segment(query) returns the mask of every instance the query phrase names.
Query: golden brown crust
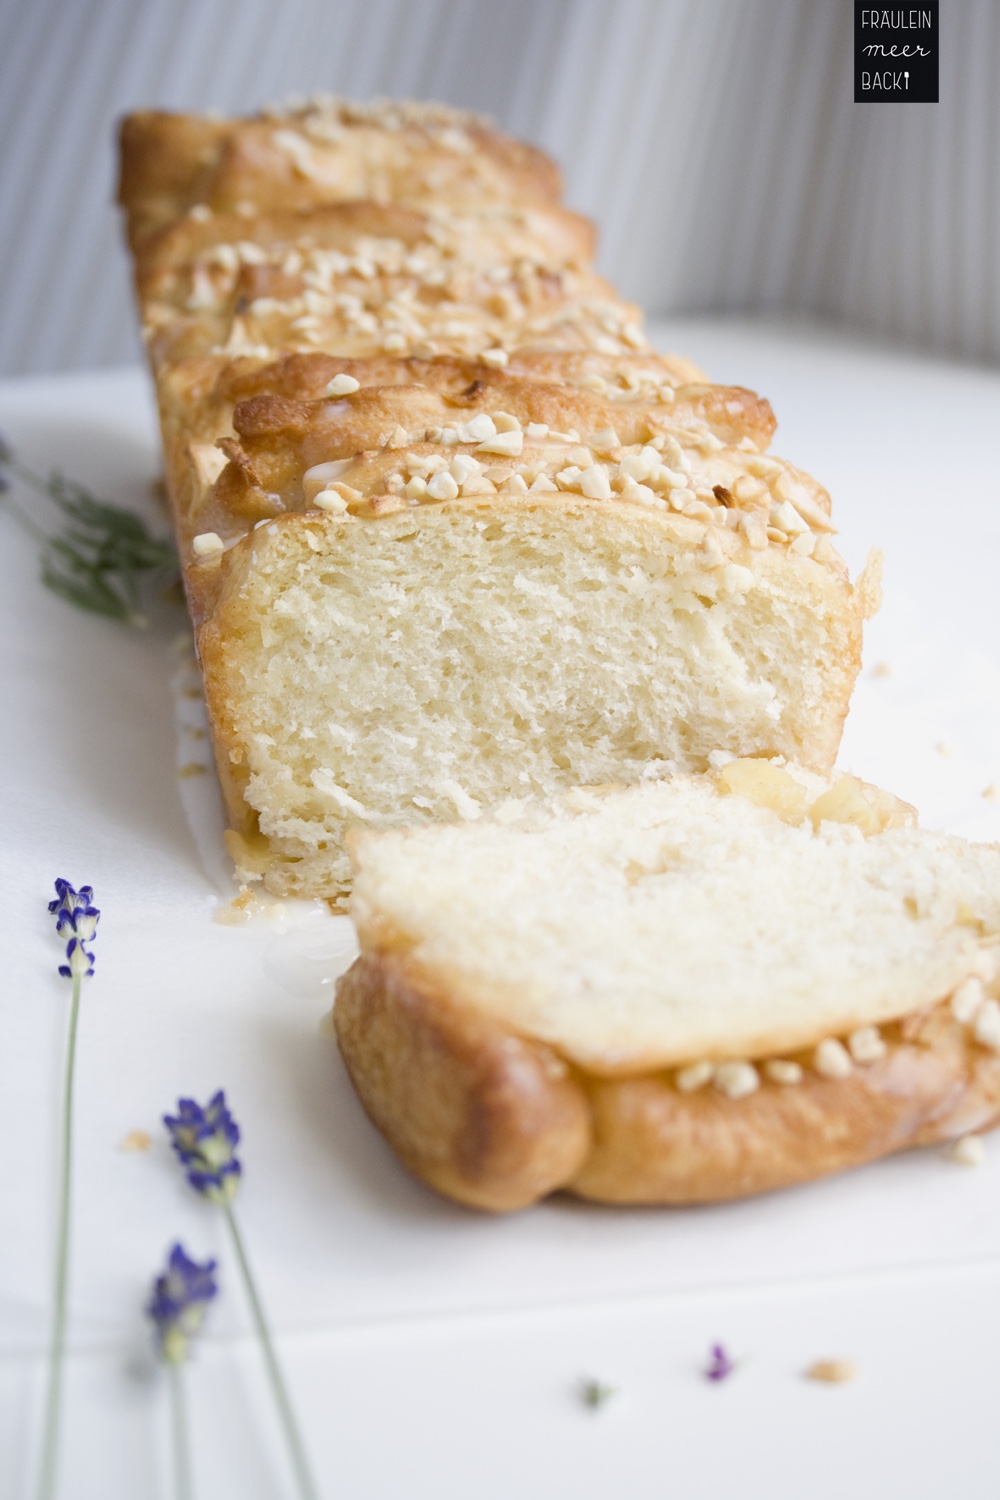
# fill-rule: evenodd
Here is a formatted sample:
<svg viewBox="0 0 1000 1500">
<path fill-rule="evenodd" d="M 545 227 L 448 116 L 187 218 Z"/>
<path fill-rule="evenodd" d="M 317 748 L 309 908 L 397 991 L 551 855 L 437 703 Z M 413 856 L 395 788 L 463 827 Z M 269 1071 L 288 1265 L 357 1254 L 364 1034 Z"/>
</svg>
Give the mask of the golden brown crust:
<svg viewBox="0 0 1000 1500">
<path fill-rule="evenodd" d="M 589 271 L 594 229 L 587 220 L 555 205 L 524 209 L 503 203 L 433 214 L 396 204 L 353 202 L 250 218 L 233 214 L 175 221 L 153 235 L 136 251 L 136 281 L 148 351 L 154 367 L 205 354 L 326 347 L 357 356 L 381 353 L 387 339 L 395 351 L 427 345 L 452 353 L 491 348 L 518 321 L 533 341 L 581 343 L 581 332 L 571 330 L 574 315 L 595 339 L 621 328 L 636 340 L 637 308 L 619 301 L 608 284 Z"/>
<path fill-rule="evenodd" d="M 705 429 L 726 444 L 750 443 L 758 453 L 766 449 L 776 424 L 769 403 L 744 389 L 687 381 L 684 360 L 653 355 L 610 355 L 587 351 L 539 355 L 516 352 L 502 374 L 476 360 L 444 356 L 428 359 L 381 356 L 357 359 L 323 353 L 291 354 L 275 362 L 217 356 L 186 360 L 159 373 L 158 391 L 169 486 L 177 527 L 185 540 L 198 531 L 220 527 L 227 532 L 252 517 L 237 508 L 230 518 L 223 503 L 227 487 L 209 497 L 220 465 L 208 452 L 219 437 L 239 435 L 243 452 L 274 480 L 262 489 L 296 491 L 302 471 L 318 458 L 321 462 L 377 446 L 401 423 L 417 422 L 416 408 L 425 409 L 426 420 L 464 421 L 479 407 L 522 412 L 526 419 L 596 430 L 613 426 L 624 443 L 643 441 L 665 431 Z M 337 373 L 356 379 L 364 391 L 333 411 L 323 392 Z M 825 491 L 815 485 L 813 498 L 825 514 L 830 508 Z M 587 380 L 603 382 L 595 388 L 580 385 Z M 253 520 L 271 512 L 257 509 Z"/>
<path fill-rule="evenodd" d="M 557 201 L 562 189 L 558 167 L 542 152 L 489 128 L 480 118 L 440 106 L 399 105 L 383 109 L 331 103 L 277 117 L 225 120 L 156 111 L 128 115 L 121 126 L 119 200 L 128 212 L 130 239 L 134 247 L 199 204 L 214 212 L 300 211 L 335 202 L 360 199 L 415 204 L 446 200 L 456 203 L 513 200 L 528 203 Z"/>
<path fill-rule="evenodd" d="M 529 1070 L 531 1108 L 524 1121 L 516 1117 L 526 1050 L 541 1045 L 489 1023 L 401 953 L 379 950 L 364 953 L 339 984 L 334 1018 L 345 1063 L 369 1114 L 406 1165 L 438 1191 L 479 1208 L 520 1207 L 560 1187 L 585 1198 L 616 1204 L 680 1204 L 719 1201 L 775 1189 L 860 1165 L 901 1149 L 994 1127 L 1000 1118 L 1000 1056 L 972 1041 L 943 1004 L 884 1031 L 887 1055 L 835 1080 L 805 1069 L 800 1083 L 765 1082 L 749 1097 L 731 1099 L 709 1087 L 686 1094 L 664 1073 L 606 1080 L 569 1067 L 549 1048 L 544 1062 Z M 553 1170 L 562 1153 L 579 1152 L 578 1164 L 560 1177 Z M 540 1136 L 552 1128 L 551 1154 L 544 1152 Z M 498 1192 L 494 1162 L 506 1163 Z M 574 1119 L 570 1152 L 564 1121 Z M 533 1165 L 544 1158 L 544 1174 Z"/>
<path fill-rule="evenodd" d="M 339 985 L 334 1020 L 341 1053 L 366 1111 L 408 1167 L 443 1194 L 482 1209 L 507 1210 L 524 1207 L 562 1185 L 584 1161 L 589 1145 L 589 1116 L 586 1102 L 565 1065 L 543 1044 L 514 1037 L 495 1024 L 452 1007 L 447 996 L 414 978 L 397 958 L 387 957 L 358 960 Z"/>
</svg>

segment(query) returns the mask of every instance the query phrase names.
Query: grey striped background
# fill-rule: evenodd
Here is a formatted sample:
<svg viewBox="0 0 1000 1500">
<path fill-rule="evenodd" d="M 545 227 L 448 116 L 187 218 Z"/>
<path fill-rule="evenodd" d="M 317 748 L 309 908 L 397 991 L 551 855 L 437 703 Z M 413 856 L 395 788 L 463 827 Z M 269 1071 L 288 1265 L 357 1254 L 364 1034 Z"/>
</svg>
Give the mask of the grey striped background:
<svg viewBox="0 0 1000 1500">
<path fill-rule="evenodd" d="M 942 0 L 940 105 L 853 104 L 852 0 L 30 0 L 1 0 L 0 16 L 0 372 L 10 374 L 111 364 L 139 357 L 112 194 L 114 120 L 132 106 L 245 110 L 270 99 L 323 88 L 363 98 L 376 94 L 435 97 L 489 111 L 508 129 L 546 145 L 566 167 L 569 201 L 600 219 L 603 270 L 651 312 L 805 312 L 978 360 L 1000 360 L 1000 4 L 995 0 Z"/>
</svg>

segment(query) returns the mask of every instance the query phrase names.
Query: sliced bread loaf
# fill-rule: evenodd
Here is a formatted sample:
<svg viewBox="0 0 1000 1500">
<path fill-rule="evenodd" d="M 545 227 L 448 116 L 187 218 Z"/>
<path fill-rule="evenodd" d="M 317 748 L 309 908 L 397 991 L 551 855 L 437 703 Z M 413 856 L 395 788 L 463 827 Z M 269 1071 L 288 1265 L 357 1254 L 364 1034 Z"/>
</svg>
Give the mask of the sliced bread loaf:
<svg viewBox="0 0 1000 1500">
<path fill-rule="evenodd" d="M 944 1138 L 993 1123 L 1000 1106 L 1000 1005 L 994 997 L 1000 939 L 1000 849 L 918 830 L 907 806 L 846 776 L 832 781 L 762 760 L 736 760 L 714 773 L 624 790 L 576 790 L 557 800 L 509 802 L 476 823 L 352 836 L 356 880 L 352 905 L 363 953 L 339 988 L 334 1017 L 343 1055 L 364 1104 L 406 1164 L 444 1193 L 487 1208 L 516 1207 L 558 1187 L 612 1202 L 686 1202 L 736 1196 L 818 1176 L 923 1140 Z"/>
</svg>

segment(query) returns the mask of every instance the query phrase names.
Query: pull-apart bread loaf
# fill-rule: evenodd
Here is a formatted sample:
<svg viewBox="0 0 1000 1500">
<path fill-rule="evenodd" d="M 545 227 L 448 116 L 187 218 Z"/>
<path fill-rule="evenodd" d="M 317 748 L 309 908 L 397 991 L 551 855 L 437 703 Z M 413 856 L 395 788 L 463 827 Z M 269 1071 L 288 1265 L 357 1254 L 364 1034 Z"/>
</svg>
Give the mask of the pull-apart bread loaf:
<svg viewBox="0 0 1000 1500">
<path fill-rule="evenodd" d="M 559 798 L 502 803 L 476 823 L 352 834 L 355 878 L 352 906 L 363 953 L 339 984 L 334 1017 L 341 1050 L 365 1108 L 406 1165 L 438 1190 L 470 1205 L 499 1210 L 521 1207 L 558 1188 L 604 1202 L 678 1204 L 731 1198 L 807 1180 L 919 1143 L 945 1140 L 995 1124 L 1000 1113 L 1000 849 L 917 829 L 912 808 L 848 776 L 830 779 L 764 759 L 738 759 L 711 773 L 626 789 L 576 789 Z"/>
<path fill-rule="evenodd" d="M 149 355 L 157 383 L 169 489 L 238 869 L 277 892 L 341 899 L 350 885 L 347 828 L 474 818 L 495 801 L 595 782 L 635 782 L 708 767 L 710 752 L 786 756 L 821 774 L 832 766 L 860 658 L 861 626 L 878 593 L 871 573 L 853 587 L 832 543 L 829 496 L 810 476 L 767 452 L 775 422 L 768 403 L 743 388 L 716 386 L 687 361 L 650 350 L 637 311 L 591 270 L 592 227 L 559 205 L 559 173 L 543 154 L 500 135 L 476 117 L 435 106 L 355 106 L 326 99 L 236 122 L 147 113 L 124 124 L 122 186 Z"/>
</svg>

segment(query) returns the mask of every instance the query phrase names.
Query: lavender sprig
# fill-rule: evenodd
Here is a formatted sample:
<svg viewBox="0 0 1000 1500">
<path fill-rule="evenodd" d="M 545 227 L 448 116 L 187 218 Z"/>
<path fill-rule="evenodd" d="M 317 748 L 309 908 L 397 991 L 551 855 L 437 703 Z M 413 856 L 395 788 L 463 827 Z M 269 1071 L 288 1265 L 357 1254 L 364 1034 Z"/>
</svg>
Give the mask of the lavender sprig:
<svg viewBox="0 0 1000 1500">
<path fill-rule="evenodd" d="M 94 939 L 100 914 L 93 902 L 93 888 L 85 885 L 76 890 L 63 878 L 55 882 L 56 896 L 47 907 L 56 918 L 56 932 L 66 943 L 66 962 L 59 966 L 59 974 L 72 982 L 62 1108 L 61 1157 L 58 1194 L 55 1283 L 38 1493 L 39 1500 L 51 1500 L 55 1487 L 65 1346 L 70 1233 L 73 1104 L 76 1044 L 82 984 L 94 974 L 94 955 L 85 945 Z"/>
<path fill-rule="evenodd" d="M 189 1184 L 201 1195 L 222 1206 L 230 1205 L 237 1189 L 242 1167 L 234 1152 L 240 1138 L 239 1129 L 226 1105 L 223 1091 L 219 1090 L 203 1108 L 192 1099 L 183 1098 L 178 1101 L 177 1115 L 164 1117 L 173 1148 L 184 1167 Z"/>
<path fill-rule="evenodd" d="M 192 1493 L 189 1437 L 182 1368 L 189 1356 L 191 1342 L 200 1330 L 209 1306 L 218 1293 L 215 1259 L 200 1264 L 189 1257 L 180 1243 L 175 1243 L 170 1252 L 166 1268 L 154 1281 L 146 1311 L 154 1325 L 159 1351 L 168 1368 L 171 1406 L 171 1422 L 174 1456 L 175 1489 L 178 1500 L 189 1500 Z"/>
<path fill-rule="evenodd" d="M 41 548 L 41 577 L 45 586 L 68 602 L 87 611 L 136 624 L 147 623 L 139 610 L 142 578 L 147 575 L 176 573 L 177 559 L 171 543 L 154 538 L 143 519 L 130 510 L 96 498 L 82 486 L 55 471 L 44 477 L 18 461 L 9 445 L 0 436 L 0 495 L 9 490 L 11 476 L 48 498 L 62 515 L 62 531 L 51 535 L 26 511 L 8 497 L 7 507 L 22 526 L 35 538 Z"/>
<path fill-rule="evenodd" d="M 219 1291 L 215 1275 L 217 1263 L 214 1259 L 201 1264 L 189 1257 L 180 1243 L 175 1243 L 170 1252 L 166 1270 L 155 1279 L 146 1310 L 154 1325 L 160 1354 L 168 1364 L 181 1364 L 188 1358 L 191 1341 L 200 1330 L 209 1306 Z"/>
<path fill-rule="evenodd" d="M 191 1098 L 179 1099 L 176 1114 L 163 1116 L 173 1148 L 185 1170 L 188 1182 L 198 1194 L 222 1208 L 244 1283 L 262 1353 L 302 1500 L 317 1500 L 317 1491 L 282 1373 L 232 1204 L 242 1175 L 242 1165 L 235 1152 L 240 1139 L 240 1130 L 227 1106 L 224 1091 L 219 1089 L 204 1107 Z"/>
</svg>

